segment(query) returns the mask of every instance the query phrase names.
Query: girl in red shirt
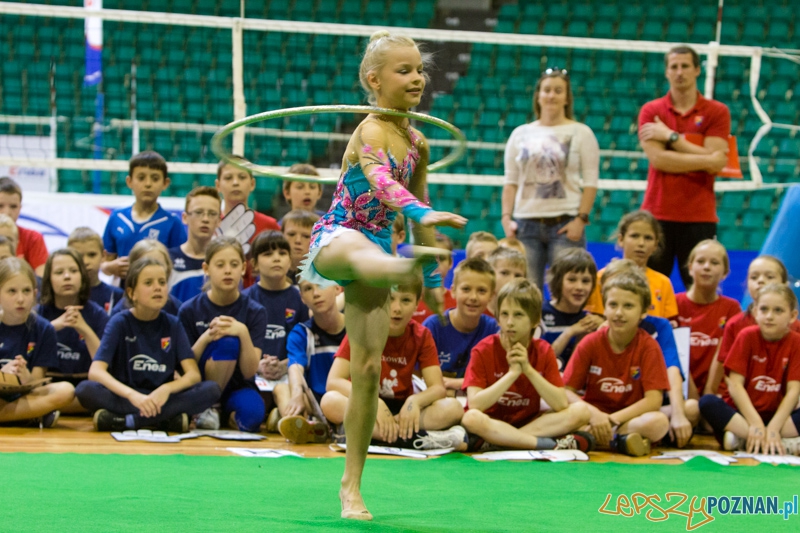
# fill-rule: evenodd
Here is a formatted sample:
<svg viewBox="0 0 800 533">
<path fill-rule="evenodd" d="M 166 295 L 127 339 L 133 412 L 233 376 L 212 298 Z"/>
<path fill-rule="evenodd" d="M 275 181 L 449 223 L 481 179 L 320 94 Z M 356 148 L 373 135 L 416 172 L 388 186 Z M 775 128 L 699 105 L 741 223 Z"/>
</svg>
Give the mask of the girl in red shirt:
<svg viewBox="0 0 800 533">
<path fill-rule="evenodd" d="M 798 317 L 797 298 L 786 284 L 770 283 L 759 290 L 753 306 L 757 326 L 746 327 L 738 335 L 725 362 L 730 397 L 723 399 L 709 393 L 700 399 L 700 408 L 704 417 L 714 429 L 715 435 L 726 450 L 745 449 L 750 453 L 784 454 L 800 452 L 800 441 L 797 437 L 800 424 L 800 409 L 796 409 L 800 392 L 800 334 L 792 331 L 789 324 Z"/>
</svg>

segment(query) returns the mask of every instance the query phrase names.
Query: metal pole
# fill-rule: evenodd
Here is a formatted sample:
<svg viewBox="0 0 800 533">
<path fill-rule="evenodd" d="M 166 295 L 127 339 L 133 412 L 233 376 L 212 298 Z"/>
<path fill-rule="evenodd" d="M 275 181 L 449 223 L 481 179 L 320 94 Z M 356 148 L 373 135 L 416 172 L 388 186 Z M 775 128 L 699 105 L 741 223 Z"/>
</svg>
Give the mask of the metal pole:
<svg viewBox="0 0 800 533">
<path fill-rule="evenodd" d="M 56 100 L 55 77 L 55 63 L 51 58 L 51 63 L 49 80 L 50 84 L 50 99 L 49 103 L 50 111 L 50 140 L 53 157 L 58 158 L 57 147 L 57 117 Z M 56 169 L 51 169 L 50 173 L 49 188 L 50 192 L 57 192 L 58 188 L 58 174 Z"/>
<path fill-rule="evenodd" d="M 137 117 L 137 70 L 135 62 L 132 62 L 131 66 L 130 97 L 130 111 L 132 126 L 132 157 L 138 154 L 140 150 L 140 134 L 139 125 Z"/>
<path fill-rule="evenodd" d="M 242 23 L 243 19 L 239 18 L 234 21 L 232 32 L 232 68 L 234 120 L 240 120 L 246 117 L 246 105 L 244 92 L 243 75 L 243 28 Z M 244 156 L 245 137 L 245 133 L 244 129 L 240 129 L 234 132 L 233 139 L 233 148 L 232 153 L 239 155 Z"/>
</svg>

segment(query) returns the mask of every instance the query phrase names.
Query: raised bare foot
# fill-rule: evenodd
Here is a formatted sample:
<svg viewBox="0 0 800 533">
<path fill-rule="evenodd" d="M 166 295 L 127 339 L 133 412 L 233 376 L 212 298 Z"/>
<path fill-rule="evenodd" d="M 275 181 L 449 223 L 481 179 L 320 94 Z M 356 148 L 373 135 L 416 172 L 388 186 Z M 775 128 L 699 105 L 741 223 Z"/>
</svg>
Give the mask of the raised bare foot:
<svg viewBox="0 0 800 533">
<path fill-rule="evenodd" d="M 371 514 L 366 508 L 360 493 L 351 494 L 348 496 L 342 491 L 340 491 L 339 495 L 342 507 L 341 518 L 345 519 L 349 519 L 369 521 L 373 520 L 373 516 Z"/>
</svg>

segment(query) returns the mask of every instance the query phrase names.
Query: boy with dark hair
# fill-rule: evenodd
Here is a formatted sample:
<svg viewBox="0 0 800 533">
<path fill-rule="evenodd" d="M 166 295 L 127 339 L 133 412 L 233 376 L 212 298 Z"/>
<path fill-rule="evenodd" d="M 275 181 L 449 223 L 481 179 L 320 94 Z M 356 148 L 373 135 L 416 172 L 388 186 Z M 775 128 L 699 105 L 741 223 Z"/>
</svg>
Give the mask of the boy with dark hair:
<svg viewBox="0 0 800 533">
<path fill-rule="evenodd" d="M 455 270 L 453 284 L 453 294 L 456 301 L 455 308 L 445 311 L 444 315 L 446 324 L 442 324 L 439 316 L 430 316 L 422 324 L 431 331 L 437 347 L 441 367 L 445 377 L 444 382 L 446 389 L 457 391 L 462 389 L 464 375 L 473 347 L 484 338 L 498 331 L 498 325 L 495 319 L 484 313 L 495 291 L 495 272 L 485 259 L 473 258 L 462 261 Z"/>
<path fill-rule="evenodd" d="M 25 259 L 34 270 L 37 276 L 42 277 L 44 270 L 44 265 L 49 255 L 42 235 L 38 232 L 17 225 L 18 237 L 17 248 L 15 252 L 17 257 Z M 12 179 L 8 177 L 0 177 L 0 214 L 6 214 L 16 223 L 20 213 L 22 198 L 22 191 L 19 185 Z"/>
<path fill-rule="evenodd" d="M 158 198 L 170 185 L 166 162 L 161 155 L 153 151 L 144 151 L 132 157 L 129 162 L 129 174 L 126 178 L 126 184 L 134 194 L 135 202 L 131 207 L 113 210 L 108 220 L 103 237 L 105 260 L 101 265 L 101 269 L 105 274 L 125 278 L 129 267 L 127 255 L 136 243 L 144 239 L 155 239 L 163 243 L 168 249 L 182 244 L 186 239 L 186 233 L 180 220 L 158 205 Z"/>
<path fill-rule="evenodd" d="M 188 238 L 183 244 L 168 250 L 173 265 L 172 274 L 169 281 L 171 295 L 182 301 L 186 301 L 201 293 L 205 277 L 202 267 L 205 258 L 206 248 L 215 235 L 220 219 L 221 202 L 217 190 L 207 186 L 201 186 L 190 191 L 186 197 L 185 210 L 181 219 L 188 229 Z"/>
<path fill-rule="evenodd" d="M 105 283 L 98 278 L 104 252 L 102 237 L 89 227 L 78 227 L 68 236 L 67 246 L 80 253 L 87 271 L 90 287 L 90 300 L 97 304 L 105 310 L 106 314 L 110 314 L 115 305 L 125 297 L 122 289 Z"/>
</svg>

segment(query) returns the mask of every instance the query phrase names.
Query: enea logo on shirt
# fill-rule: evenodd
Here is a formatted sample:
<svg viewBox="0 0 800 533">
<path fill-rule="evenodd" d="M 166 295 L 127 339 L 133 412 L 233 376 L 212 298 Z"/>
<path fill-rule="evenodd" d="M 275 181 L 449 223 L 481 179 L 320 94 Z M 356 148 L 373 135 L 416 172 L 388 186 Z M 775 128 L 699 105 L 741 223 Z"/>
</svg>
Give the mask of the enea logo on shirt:
<svg viewBox="0 0 800 533">
<path fill-rule="evenodd" d="M 780 392 L 781 388 L 781 383 L 777 382 L 771 377 L 761 375 L 763 376 L 758 376 L 752 379 L 752 382 L 754 382 L 754 387 L 757 391 L 773 393 Z"/>
<path fill-rule="evenodd" d="M 718 338 L 713 338 L 704 333 L 700 332 L 692 332 L 690 338 L 690 345 L 694 347 L 703 347 L 716 346 L 720 343 Z"/>
<path fill-rule="evenodd" d="M 164 351 L 168 351 L 171 345 L 171 337 L 166 337 L 161 339 L 161 349 Z"/>
<path fill-rule="evenodd" d="M 27 348 L 27 355 L 29 355 L 34 351 L 36 344 L 35 342 L 29 342 Z"/>
<path fill-rule="evenodd" d="M 632 384 L 627 384 L 617 378 L 609 377 L 598 380 L 601 392 L 606 393 L 613 393 L 620 394 L 632 391 Z"/>
<path fill-rule="evenodd" d="M 271 340 L 283 338 L 286 336 L 285 328 L 283 326 L 271 324 L 268 324 L 265 335 L 265 339 Z"/>
<path fill-rule="evenodd" d="M 508 407 L 519 407 L 526 406 L 530 405 L 530 398 L 523 397 L 523 396 L 517 393 L 509 391 L 507 391 L 497 400 L 497 404 Z"/>
<path fill-rule="evenodd" d="M 61 343 L 57 343 L 58 353 L 58 358 L 66 360 L 74 360 L 76 361 L 80 359 L 80 354 L 73 352 L 70 346 Z"/>
<path fill-rule="evenodd" d="M 160 364 L 154 359 L 144 354 L 140 354 L 131 358 L 132 368 L 134 371 L 155 372 L 159 372 L 161 373 L 166 372 L 166 364 Z"/>
</svg>

